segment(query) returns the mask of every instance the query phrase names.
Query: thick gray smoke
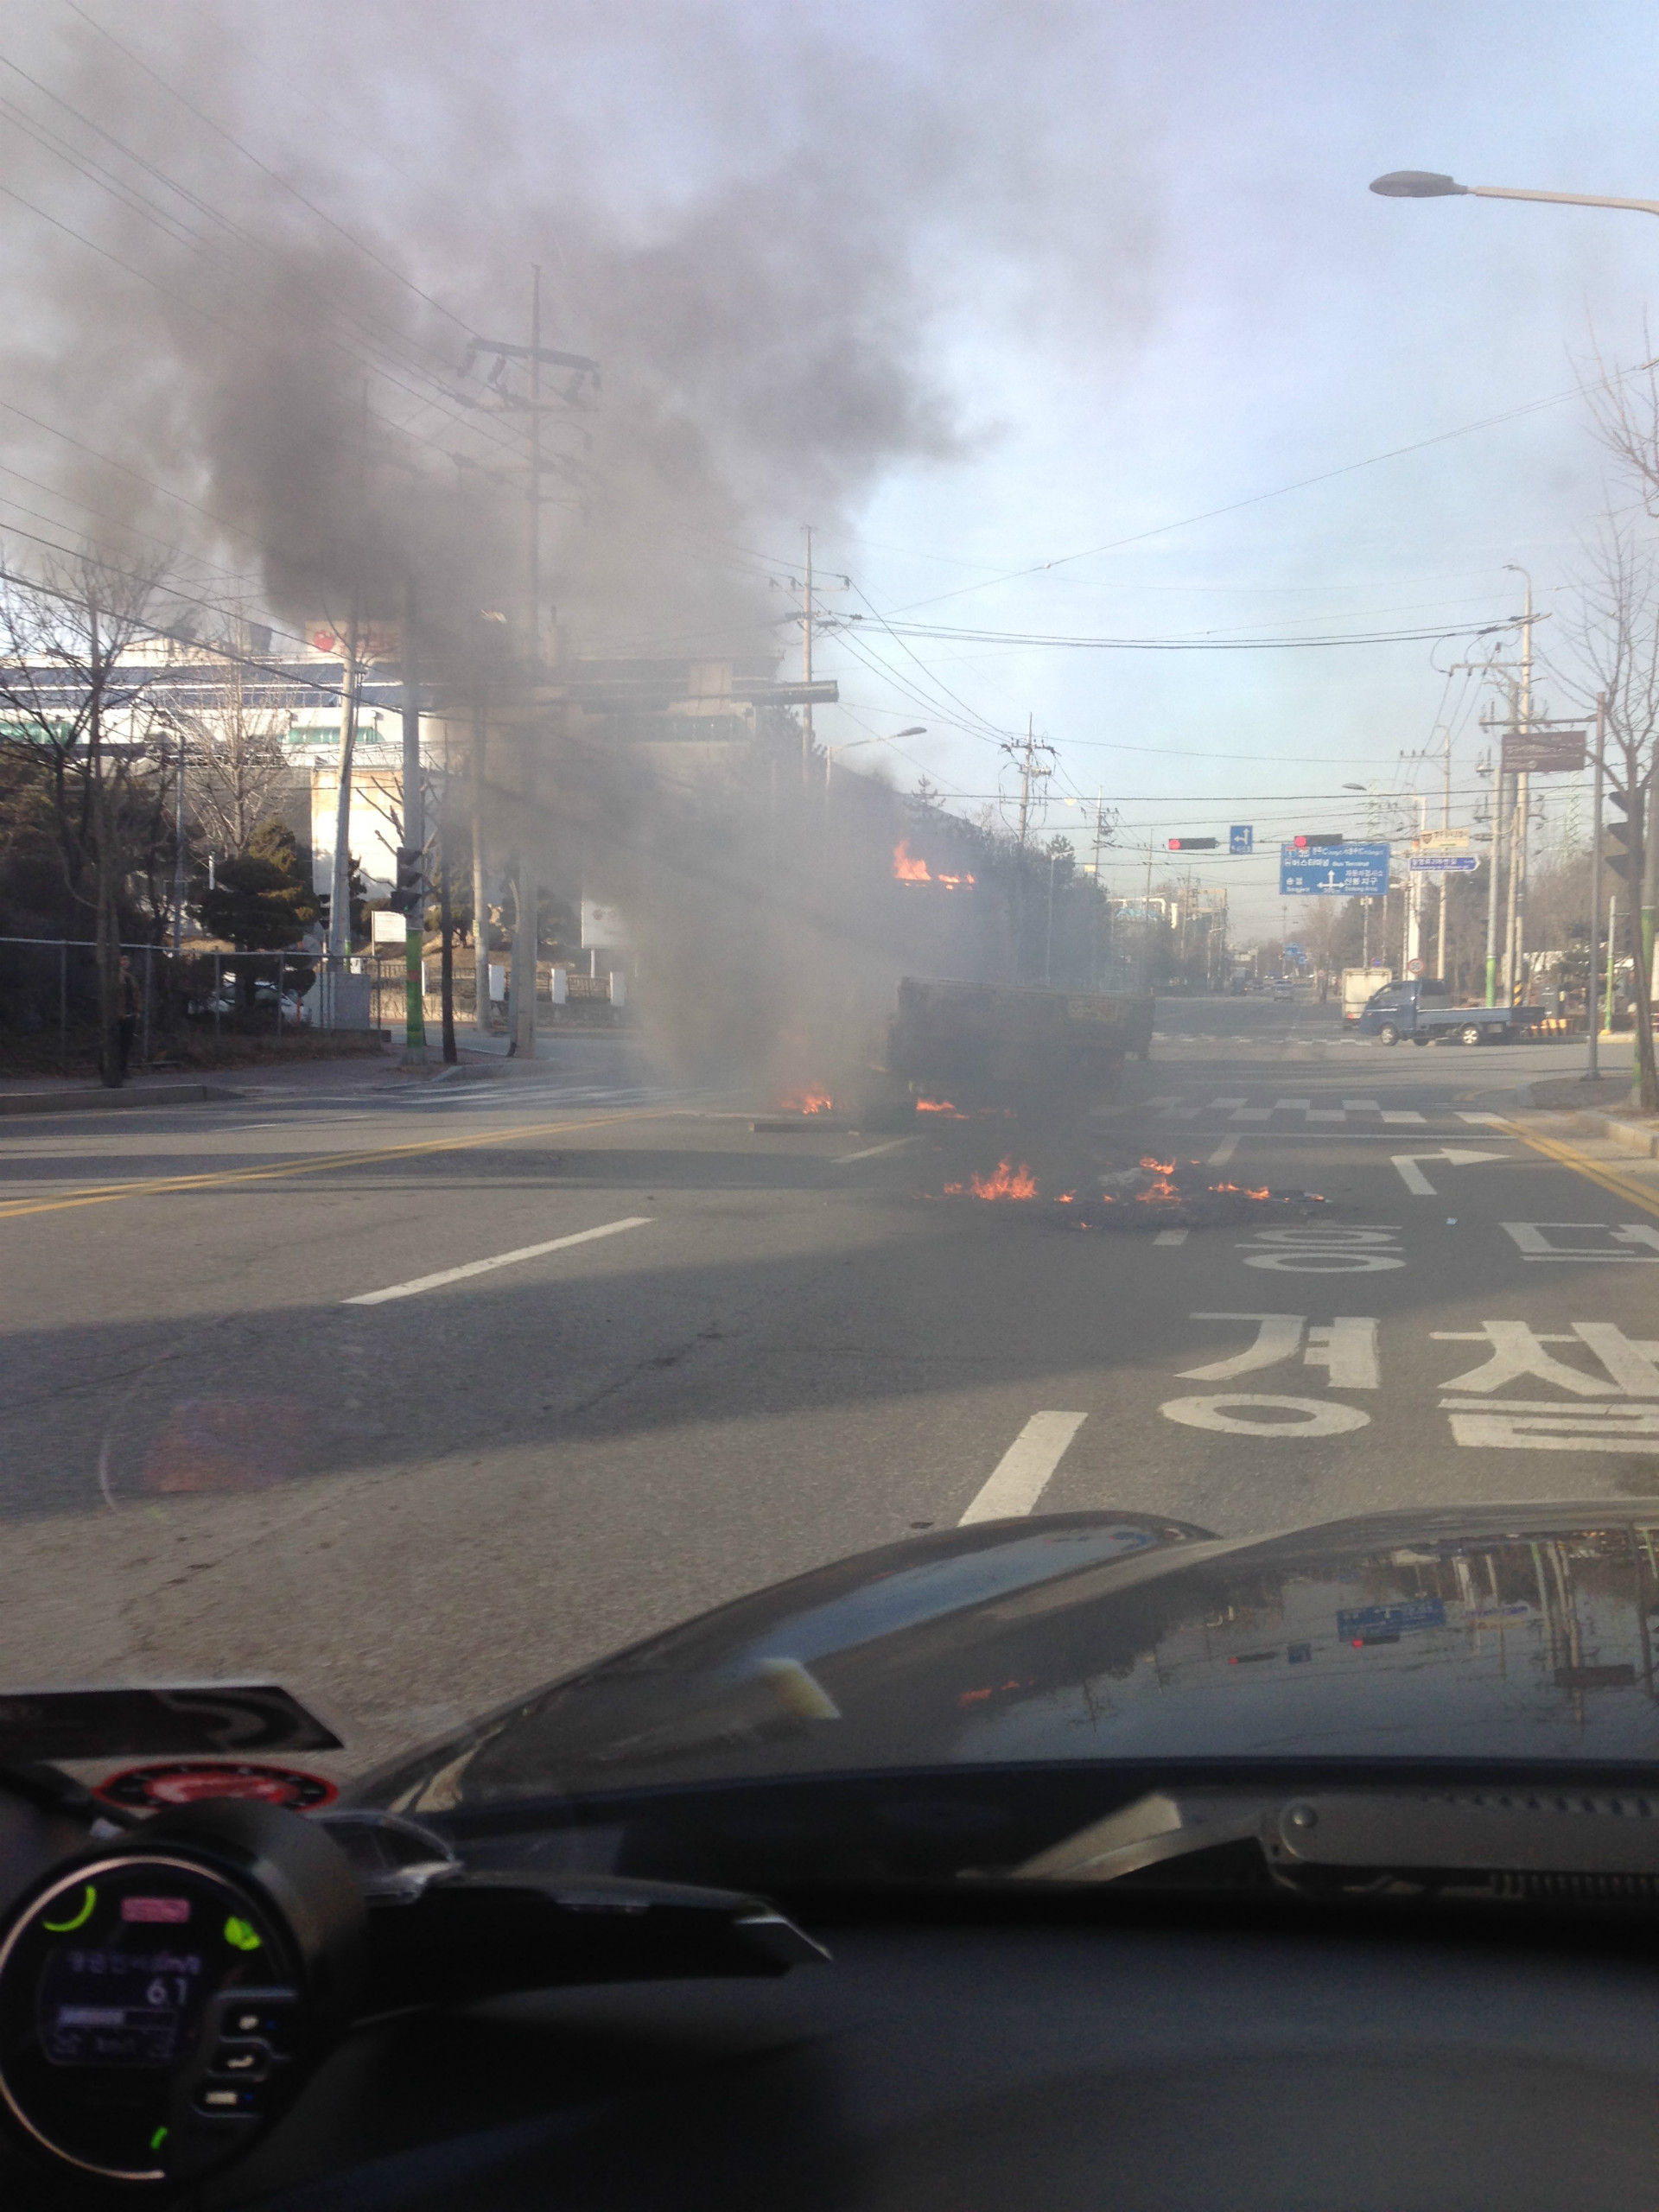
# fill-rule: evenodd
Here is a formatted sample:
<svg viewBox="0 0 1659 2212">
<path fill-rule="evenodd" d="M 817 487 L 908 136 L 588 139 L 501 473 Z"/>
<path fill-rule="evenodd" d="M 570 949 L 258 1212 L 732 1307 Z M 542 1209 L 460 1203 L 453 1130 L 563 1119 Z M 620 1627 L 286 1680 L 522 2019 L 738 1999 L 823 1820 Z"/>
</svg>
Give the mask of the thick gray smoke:
<svg viewBox="0 0 1659 2212">
<path fill-rule="evenodd" d="M 136 566 L 162 562 L 202 600 L 261 597 L 292 626 L 360 592 L 384 613 L 416 577 L 436 673 L 468 679 L 480 610 L 521 610 L 524 533 L 522 420 L 484 408 L 488 355 L 463 379 L 469 334 L 524 340 L 531 263 L 543 270 L 543 342 L 602 363 L 603 397 L 550 416 L 543 587 L 568 654 L 796 653 L 774 577 L 808 518 L 833 535 L 894 472 L 941 467 L 987 435 L 963 363 L 964 302 L 1102 356 L 1144 309 L 1147 245 L 1128 183 L 1134 146 L 1101 117 L 1102 64 L 1083 13 L 1060 6 L 917 6 L 859 21 L 836 10 L 626 0 L 608 8 L 412 0 L 263 10 L 38 0 L 0 30 L 5 394 L 2 527 L 14 567 L 49 542 L 87 541 Z M 571 755 L 552 764 L 561 795 L 554 866 L 614 874 L 677 1005 L 693 972 L 741 974 L 741 988 L 704 991 L 700 1048 L 721 1035 L 753 1065 L 805 1023 L 846 1027 L 910 955 L 906 931 L 859 895 L 888 868 L 903 813 L 882 793 L 816 812 L 766 764 L 646 778 L 636 762 Z"/>
</svg>

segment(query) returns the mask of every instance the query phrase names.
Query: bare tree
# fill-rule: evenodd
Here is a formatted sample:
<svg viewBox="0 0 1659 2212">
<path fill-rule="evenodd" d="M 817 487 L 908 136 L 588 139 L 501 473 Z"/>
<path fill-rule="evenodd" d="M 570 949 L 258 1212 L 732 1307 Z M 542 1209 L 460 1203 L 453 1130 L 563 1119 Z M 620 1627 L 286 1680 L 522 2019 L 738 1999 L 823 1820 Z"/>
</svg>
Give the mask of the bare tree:
<svg viewBox="0 0 1659 2212">
<path fill-rule="evenodd" d="M 187 740 L 185 777 L 187 806 L 200 838 L 211 849 L 233 857 L 245 853 L 255 831 L 275 813 L 289 766 L 284 745 L 296 698 L 291 688 L 250 667 L 245 645 L 245 626 L 238 623 L 230 652 L 220 660 L 220 679 L 194 696 L 198 702 L 188 710 L 175 706 L 172 713 Z"/>
<path fill-rule="evenodd" d="M 121 1083 L 119 909 L 130 879 L 147 864 L 143 847 L 157 820 L 147 742 L 153 715 L 145 694 L 165 669 L 159 661 L 134 667 L 133 646 L 154 630 L 161 575 L 113 569 L 90 553 L 53 566 L 38 583 L 0 577 L 0 742 L 45 764 L 50 810 L 70 900 L 87 913 L 95 943 L 99 989 L 100 1078 L 110 1088 Z"/>
<path fill-rule="evenodd" d="M 1659 743 L 1659 555 L 1637 523 L 1624 517 L 1609 516 L 1590 550 L 1584 579 L 1578 587 L 1576 609 L 1564 625 L 1564 639 L 1572 660 L 1555 673 L 1581 707 L 1592 711 L 1598 694 L 1605 700 L 1603 766 L 1613 802 L 1627 813 L 1634 830 L 1630 866 L 1632 892 L 1639 894 L 1644 876 L 1648 821 Z M 1637 1049 L 1640 1104 L 1645 1112 L 1659 1111 L 1652 1023 L 1652 952 L 1644 926 L 1637 925 L 1634 936 Z"/>
</svg>

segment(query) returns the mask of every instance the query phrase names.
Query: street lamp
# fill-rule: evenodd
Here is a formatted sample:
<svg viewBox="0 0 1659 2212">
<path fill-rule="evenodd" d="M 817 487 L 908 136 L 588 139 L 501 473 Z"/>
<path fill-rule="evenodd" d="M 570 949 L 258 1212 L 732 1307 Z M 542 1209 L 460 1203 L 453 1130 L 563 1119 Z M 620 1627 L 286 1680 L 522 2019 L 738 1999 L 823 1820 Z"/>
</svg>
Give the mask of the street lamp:
<svg viewBox="0 0 1659 2212">
<path fill-rule="evenodd" d="M 874 736 L 824 747 L 825 765 L 824 789 L 827 794 L 834 757 L 841 752 L 868 745 L 897 741 L 904 738 L 927 734 L 927 726 L 912 726 L 895 733 L 883 736 Z"/>
<path fill-rule="evenodd" d="M 1421 199 L 1446 196 L 1480 196 L 1633 211 L 1659 215 L 1659 200 L 1506 188 L 1470 187 L 1459 183 L 1446 175 L 1402 169 L 1373 180 L 1369 189 L 1383 197 Z"/>
</svg>

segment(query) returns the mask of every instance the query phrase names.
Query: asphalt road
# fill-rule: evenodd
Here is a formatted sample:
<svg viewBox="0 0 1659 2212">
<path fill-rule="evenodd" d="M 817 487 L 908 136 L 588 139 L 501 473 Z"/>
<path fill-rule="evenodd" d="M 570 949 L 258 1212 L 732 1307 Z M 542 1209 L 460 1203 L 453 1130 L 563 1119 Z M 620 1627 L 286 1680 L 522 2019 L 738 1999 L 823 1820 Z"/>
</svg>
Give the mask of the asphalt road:
<svg viewBox="0 0 1659 2212">
<path fill-rule="evenodd" d="M 1342 1037 L 1333 1008 L 1231 1000 L 1161 1004 L 1153 1061 L 1084 1147 L 938 1116 L 916 1136 L 752 1133 L 753 1102 L 667 1093 L 620 1055 L 427 1085 L 374 1066 L 249 1086 L 234 1103 L 0 1122 L 0 1297 L 5 1301 L 0 1688 L 117 1678 L 276 1677 L 335 1719 L 357 1764 L 699 1607 L 832 1556 L 977 1512 L 1149 1507 L 1230 1534 L 1418 1502 L 1655 1494 L 1659 1477 L 1659 1171 L 1516 1103 L 1518 1085 L 1578 1069 L 1582 1047 L 1384 1049 Z M 1321 1215 L 1177 1232 L 1078 1230 L 1059 1206 L 944 1195 L 1009 1152 L 1030 1155 L 1045 1193 L 1148 1157 L 1214 1162 L 1215 1179 L 1322 1193 Z"/>
</svg>

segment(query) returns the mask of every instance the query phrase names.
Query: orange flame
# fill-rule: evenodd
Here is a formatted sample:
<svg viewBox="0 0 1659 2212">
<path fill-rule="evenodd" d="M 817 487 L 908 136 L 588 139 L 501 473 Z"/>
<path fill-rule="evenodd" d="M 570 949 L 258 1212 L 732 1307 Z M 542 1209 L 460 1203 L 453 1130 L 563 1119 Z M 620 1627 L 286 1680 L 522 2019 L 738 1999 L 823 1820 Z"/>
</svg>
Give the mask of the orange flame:
<svg viewBox="0 0 1659 2212">
<path fill-rule="evenodd" d="M 1023 1163 L 1015 1170 L 1010 1155 L 1001 1161 L 994 1175 L 988 1178 L 974 1173 L 970 1179 L 972 1192 L 976 1198 L 987 1200 L 1033 1200 L 1038 1195 L 1037 1183 L 1028 1166 Z"/>
<path fill-rule="evenodd" d="M 965 1116 L 957 1109 L 951 1102 L 922 1098 L 916 1100 L 916 1111 L 922 1113 L 942 1114 L 956 1119 L 967 1119 Z"/>
<path fill-rule="evenodd" d="M 893 852 L 892 874 L 895 880 L 909 883 L 931 883 L 950 890 L 975 886 L 976 879 L 971 874 L 932 875 L 925 860 L 910 853 L 908 839 L 899 841 Z"/>
<path fill-rule="evenodd" d="M 1270 1198 L 1270 1189 L 1267 1186 L 1257 1188 L 1239 1185 L 1235 1183 L 1226 1182 L 1208 1186 L 1211 1192 L 1220 1193 L 1240 1193 L 1253 1200 L 1264 1201 Z"/>
<path fill-rule="evenodd" d="M 785 1094 L 781 1102 L 784 1109 L 797 1111 L 808 1115 L 829 1114 L 833 1109 L 833 1099 L 830 1095 L 803 1089 Z"/>
</svg>

